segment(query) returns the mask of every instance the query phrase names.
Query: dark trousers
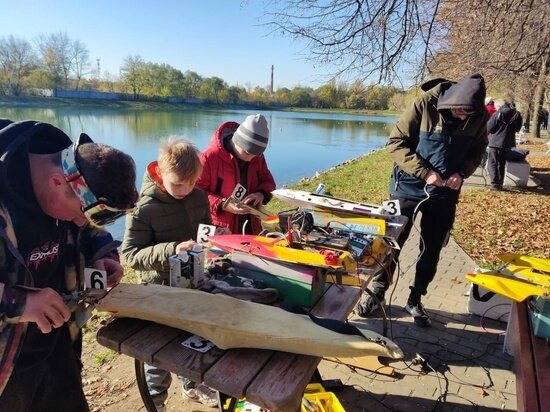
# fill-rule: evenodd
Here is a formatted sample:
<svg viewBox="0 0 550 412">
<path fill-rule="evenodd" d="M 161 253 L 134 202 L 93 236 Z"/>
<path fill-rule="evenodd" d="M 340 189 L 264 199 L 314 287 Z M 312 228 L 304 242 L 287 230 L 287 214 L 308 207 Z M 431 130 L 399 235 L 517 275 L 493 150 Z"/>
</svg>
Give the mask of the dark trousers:
<svg viewBox="0 0 550 412">
<path fill-rule="evenodd" d="M 411 299 L 415 300 L 426 294 L 428 286 L 435 276 L 441 250 L 447 240 L 455 218 L 456 204 L 454 200 L 450 201 L 446 199 L 440 200 L 428 199 L 420 204 L 417 211 L 421 213 L 420 224 L 420 231 L 421 239 L 419 243 L 419 256 L 417 261 L 414 281 L 411 287 Z M 408 222 L 397 240 L 400 246 L 403 246 L 408 238 L 414 222 L 414 211 L 419 202 L 400 198 L 401 215 L 407 216 Z M 395 262 L 399 256 L 399 250 L 394 254 L 394 261 L 390 264 L 389 271 L 384 271 L 371 282 L 371 288 L 378 297 L 382 297 L 390 285 L 387 273 L 394 273 L 397 266 Z M 395 272 L 394 279 L 399 274 Z M 401 270 L 406 269 L 400 266 Z"/>
<path fill-rule="evenodd" d="M 496 187 L 502 187 L 504 182 L 505 174 L 506 159 L 508 154 L 510 150 L 508 149 L 489 147 L 488 150 L 488 154 L 487 167 L 491 181 L 491 186 Z"/>
<path fill-rule="evenodd" d="M 81 371 L 81 364 L 66 328 L 57 339 L 57 343 L 51 355 L 37 366 L 20 370 L 16 364 L 15 368 L 4 390 L 0 396 L 0 411 L 35 412 L 88 412 L 89 408 L 82 388 Z"/>
</svg>

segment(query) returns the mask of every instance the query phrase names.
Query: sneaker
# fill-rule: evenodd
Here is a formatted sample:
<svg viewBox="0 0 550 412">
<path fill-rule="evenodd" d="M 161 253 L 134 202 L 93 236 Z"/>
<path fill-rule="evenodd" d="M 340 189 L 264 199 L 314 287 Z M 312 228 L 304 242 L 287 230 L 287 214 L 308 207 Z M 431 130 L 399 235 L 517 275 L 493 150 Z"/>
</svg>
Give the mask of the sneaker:
<svg viewBox="0 0 550 412">
<path fill-rule="evenodd" d="M 214 408 L 218 407 L 218 400 L 217 391 L 205 385 L 200 384 L 196 389 L 198 397 L 198 401 L 206 406 Z"/>
<path fill-rule="evenodd" d="M 370 294 L 363 302 L 361 302 L 356 306 L 355 311 L 356 314 L 361 317 L 366 318 L 368 317 L 382 307 L 380 306 L 385 304 L 384 296 L 382 296 L 377 300 L 373 298 Z"/>
<path fill-rule="evenodd" d="M 193 388 L 182 386 L 182 391 L 183 397 L 192 400 L 199 402 L 206 406 L 214 408 L 218 406 L 217 392 L 206 385 L 201 384 Z"/>
<path fill-rule="evenodd" d="M 421 302 L 414 303 L 409 300 L 406 304 L 405 309 L 413 318 L 416 325 L 422 327 L 427 327 L 431 325 L 431 321 L 428 315 L 425 311 L 423 306 Z"/>
</svg>

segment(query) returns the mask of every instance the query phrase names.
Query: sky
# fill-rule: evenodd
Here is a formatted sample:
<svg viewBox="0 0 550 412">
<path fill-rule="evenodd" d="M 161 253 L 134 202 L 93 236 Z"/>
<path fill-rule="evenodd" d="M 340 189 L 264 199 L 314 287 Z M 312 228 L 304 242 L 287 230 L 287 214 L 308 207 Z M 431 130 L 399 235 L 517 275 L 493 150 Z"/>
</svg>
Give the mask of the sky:
<svg viewBox="0 0 550 412">
<path fill-rule="evenodd" d="M 260 25 L 268 20 L 263 11 L 263 0 L 28 0 L 0 0 L 0 7 L 3 16 L 0 28 L 0 36 L 13 35 L 31 41 L 41 34 L 64 32 L 73 40 L 79 39 L 88 48 L 92 62 L 97 66 L 98 58 L 101 73 L 107 71 L 114 75 L 118 74 L 125 58 L 130 55 L 140 55 L 145 61 L 169 65 L 182 71 L 191 70 L 204 77 L 218 76 L 230 85 L 266 87 L 270 84 L 271 65 L 274 65 L 274 89 L 281 87 L 310 86 L 315 88 L 329 80 L 328 69 L 316 67 L 305 60 L 306 43 L 270 33 L 269 29 Z"/>
</svg>

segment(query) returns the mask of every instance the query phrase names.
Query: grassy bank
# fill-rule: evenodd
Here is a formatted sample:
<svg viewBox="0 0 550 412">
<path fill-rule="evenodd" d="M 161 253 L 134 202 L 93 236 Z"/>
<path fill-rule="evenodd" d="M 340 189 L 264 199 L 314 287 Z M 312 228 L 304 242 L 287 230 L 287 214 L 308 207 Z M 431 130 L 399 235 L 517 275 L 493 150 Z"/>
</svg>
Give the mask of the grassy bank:
<svg viewBox="0 0 550 412">
<path fill-rule="evenodd" d="M 460 198 L 453 234 L 456 241 L 477 264 L 483 267 L 495 267 L 499 262 L 495 255 L 512 252 L 541 257 L 550 258 L 550 203 L 547 198 L 550 193 L 550 155 L 531 158 L 532 171 L 541 182 L 542 188 L 527 190 L 519 189 L 496 192 L 485 189 L 463 191 Z M 315 189 L 319 183 L 325 184 L 327 193 L 333 196 L 359 202 L 379 204 L 388 198 L 388 186 L 392 163 L 386 151 L 382 149 L 371 154 L 354 160 L 321 174 L 317 177 L 306 179 L 290 188 L 310 191 Z M 267 206 L 273 211 L 288 209 L 288 204 L 280 202 L 275 199 Z"/>
</svg>

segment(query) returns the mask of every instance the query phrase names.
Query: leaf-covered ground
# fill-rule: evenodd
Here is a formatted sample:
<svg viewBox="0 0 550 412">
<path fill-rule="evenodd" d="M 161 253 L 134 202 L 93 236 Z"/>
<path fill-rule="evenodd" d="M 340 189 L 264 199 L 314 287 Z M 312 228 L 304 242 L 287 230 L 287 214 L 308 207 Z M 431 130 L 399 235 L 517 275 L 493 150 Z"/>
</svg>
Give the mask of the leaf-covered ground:
<svg viewBox="0 0 550 412">
<path fill-rule="evenodd" d="M 531 150 L 532 154 L 528 156 L 528 160 L 531 165 L 531 175 L 540 182 L 540 187 L 536 188 L 506 190 L 497 192 L 484 189 L 464 191 L 460 200 L 453 234 L 456 240 L 473 259 L 481 266 L 490 267 L 497 265 L 499 261 L 496 255 L 509 252 L 518 253 L 540 257 L 550 258 L 550 155 L 546 155 L 543 150 L 548 150 L 546 145 L 526 145 L 522 147 Z"/>
</svg>

